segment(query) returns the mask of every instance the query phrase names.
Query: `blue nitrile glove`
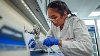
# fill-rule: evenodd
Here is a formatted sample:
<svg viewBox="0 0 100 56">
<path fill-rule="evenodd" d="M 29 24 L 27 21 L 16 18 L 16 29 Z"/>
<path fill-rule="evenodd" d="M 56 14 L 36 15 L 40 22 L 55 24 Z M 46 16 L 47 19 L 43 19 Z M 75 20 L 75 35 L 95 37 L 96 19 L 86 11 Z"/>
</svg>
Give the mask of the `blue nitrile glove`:
<svg viewBox="0 0 100 56">
<path fill-rule="evenodd" d="M 32 43 L 31 48 L 34 48 L 36 44 L 37 43 Z M 31 40 L 30 38 L 30 42 L 29 40 L 28 47 L 29 45 L 32 41 L 34 41 L 33 37 Z"/>
<path fill-rule="evenodd" d="M 49 37 L 47 38 L 43 41 L 43 45 L 49 46 L 47 47 L 54 45 L 52 44 L 57 45 L 59 45 L 59 40 Z"/>
</svg>

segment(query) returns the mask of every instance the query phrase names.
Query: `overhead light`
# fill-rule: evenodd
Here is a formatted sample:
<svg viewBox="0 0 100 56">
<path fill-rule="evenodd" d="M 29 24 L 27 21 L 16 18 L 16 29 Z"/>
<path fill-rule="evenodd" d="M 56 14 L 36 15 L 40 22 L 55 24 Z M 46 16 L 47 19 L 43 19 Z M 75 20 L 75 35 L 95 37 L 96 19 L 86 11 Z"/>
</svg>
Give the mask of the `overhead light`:
<svg viewBox="0 0 100 56">
<path fill-rule="evenodd" d="M 100 14 L 100 12 L 92 12 L 89 16 L 89 17 L 92 16 L 99 16 Z"/>
<path fill-rule="evenodd" d="M 25 2 L 21 0 L 22 4 L 23 3 Z"/>
<path fill-rule="evenodd" d="M 26 8 L 29 10 L 29 8 L 27 6 Z"/>
<path fill-rule="evenodd" d="M 31 12 L 31 10 L 29 9 L 30 14 Z"/>
<path fill-rule="evenodd" d="M 23 4 L 28 10 L 37 21 L 46 32 L 47 34 L 47 32 L 40 22 L 36 17 L 34 14 L 24 1 L 25 0 L 20 0 Z"/>
<path fill-rule="evenodd" d="M 25 3 L 24 6 L 27 6 Z"/>
</svg>

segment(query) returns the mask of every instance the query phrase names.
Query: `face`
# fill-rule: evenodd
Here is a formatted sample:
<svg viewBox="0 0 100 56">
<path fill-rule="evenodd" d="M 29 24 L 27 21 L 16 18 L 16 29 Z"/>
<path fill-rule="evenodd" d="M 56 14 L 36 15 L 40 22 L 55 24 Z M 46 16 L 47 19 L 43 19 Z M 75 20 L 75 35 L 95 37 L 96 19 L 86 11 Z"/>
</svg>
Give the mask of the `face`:
<svg viewBox="0 0 100 56">
<path fill-rule="evenodd" d="M 48 12 L 48 18 L 50 19 L 51 23 L 53 23 L 56 27 L 64 25 L 64 23 L 66 16 L 65 15 L 61 16 L 58 12 L 55 12 L 57 11 L 51 8 L 49 8 L 47 12 Z"/>
</svg>

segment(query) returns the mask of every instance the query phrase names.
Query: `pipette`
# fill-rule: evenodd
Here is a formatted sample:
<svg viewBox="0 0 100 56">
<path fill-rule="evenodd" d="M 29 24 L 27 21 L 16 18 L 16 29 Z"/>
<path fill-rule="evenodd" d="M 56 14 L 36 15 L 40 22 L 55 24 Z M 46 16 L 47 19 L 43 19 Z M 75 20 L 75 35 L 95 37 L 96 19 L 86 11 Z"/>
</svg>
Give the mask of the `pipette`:
<svg viewBox="0 0 100 56">
<path fill-rule="evenodd" d="M 48 56 L 50 55 L 50 47 L 46 47 L 48 48 Z"/>
</svg>

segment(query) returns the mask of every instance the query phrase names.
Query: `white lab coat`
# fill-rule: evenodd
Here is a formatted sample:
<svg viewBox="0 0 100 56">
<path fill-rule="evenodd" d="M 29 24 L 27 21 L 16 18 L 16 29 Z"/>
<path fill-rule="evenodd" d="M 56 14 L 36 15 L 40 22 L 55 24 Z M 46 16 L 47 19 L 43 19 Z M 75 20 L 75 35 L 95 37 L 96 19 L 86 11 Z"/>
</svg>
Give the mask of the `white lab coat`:
<svg viewBox="0 0 100 56">
<path fill-rule="evenodd" d="M 73 17 L 67 18 L 65 20 L 64 25 L 62 30 L 60 32 L 60 27 L 59 26 L 57 27 L 53 25 L 52 26 L 50 30 L 48 31 L 47 36 L 48 38 L 48 36 L 52 37 L 56 39 L 62 40 L 62 48 L 60 45 L 59 47 L 62 52 L 65 56 L 92 56 L 93 54 L 93 47 L 91 38 L 87 29 L 86 26 L 82 20 L 82 19 L 77 18 L 79 17 L 74 16 Z"/>
</svg>

